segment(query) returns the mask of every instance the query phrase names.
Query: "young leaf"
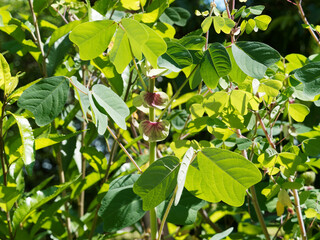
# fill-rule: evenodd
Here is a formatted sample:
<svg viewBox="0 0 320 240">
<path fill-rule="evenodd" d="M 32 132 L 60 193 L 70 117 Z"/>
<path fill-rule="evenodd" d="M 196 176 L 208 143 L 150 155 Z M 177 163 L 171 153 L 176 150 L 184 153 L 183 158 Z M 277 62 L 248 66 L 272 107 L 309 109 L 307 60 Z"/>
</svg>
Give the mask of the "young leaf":
<svg viewBox="0 0 320 240">
<path fill-rule="evenodd" d="M 96 104 L 99 105 L 95 99 L 93 97 L 91 92 L 90 91 L 88 95 L 89 97 L 90 107 L 92 111 L 93 122 L 95 125 L 99 134 L 103 136 L 107 128 L 108 120 L 108 116 L 105 114 L 101 113 L 99 109 L 96 106 Z"/>
<path fill-rule="evenodd" d="M 254 20 L 256 24 L 256 25 L 259 29 L 263 31 L 267 30 L 268 26 L 271 21 L 272 20 L 270 16 L 266 15 L 260 15 L 262 16 L 258 16 L 254 18 Z"/>
<path fill-rule="evenodd" d="M 128 38 L 127 34 L 123 29 L 119 28 L 118 29 L 115 37 L 114 44 L 110 52 L 110 60 L 114 65 L 116 68 L 117 72 L 121 74 L 130 62 L 132 58 L 132 57 L 130 53 L 130 47 Z"/>
<path fill-rule="evenodd" d="M 36 83 L 24 91 L 20 97 L 18 101 L 18 106 L 21 108 L 26 109 L 32 112 L 34 116 L 37 125 L 42 126 L 48 124 L 54 120 L 54 118 L 58 116 L 63 109 L 68 97 L 69 89 L 69 83 L 68 79 L 62 76 L 53 76 L 55 77 L 46 78 Z"/>
<path fill-rule="evenodd" d="M 145 5 L 146 1 L 147 0 L 120 0 L 122 7 L 123 7 L 130 10 L 138 10 Z"/>
<path fill-rule="evenodd" d="M 174 205 L 177 206 L 180 200 L 184 187 L 187 174 L 188 170 L 188 168 L 192 160 L 194 153 L 194 149 L 191 147 L 190 147 L 185 154 L 182 160 L 179 170 L 177 178 L 177 183 L 178 187 L 177 192 L 175 198 Z"/>
<path fill-rule="evenodd" d="M 97 102 L 100 107 L 105 111 L 101 113 L 107 113 L 119 127 L 125 130 L 126 130 L 126 120 L 125 122 L 126 117 L 130 114 L 130 112 L 127 106 L 121 98 L 109 88 L 105 86 L 100 84 L 97 84 L 92 87 L 92 95 Z"/>
<path fill-rule="evenodd" d="M 104 20 L 100 21 L 96 21 L 83 23 L 75 27 L 69 36 L 70 40 L 76 44 L 79 47 L 80 57 L 83 60 L 89 60 L 94 58 L 98 56 L 107 49 L 110 42 L 114 34 L 116 29 L 116 25 L 114 21 L 110 20 Z"/>
<path fill-rule="evenodd" d="M 255 78 L 259 79 L 263 78 L 268 68 L 269 67 L 280 60 L 280 54 L 275 50 L 269 46 L 263 43 L 257 42 L 238 42 L 232 45 L 232 51 L 235 61 L 242 71 L 248 75 Z"/>
<path fill-rule="evenodd" d="M 149 210 L 157 206 L 169 196 L 173 191 L 176 185 L 178 171 L 180 166 L 179 159 L 175 157 L 171 156 L 167 156 L 159 159 L 150 165 L 146 171 L 139 178 L 134 185 L 133 191 L 140 196 L 143 200 L 143 210 Z"/>
<path fill-rule="evenodd" d="M 200 73 L 203 79 L 203 80 L 207 86 L 213 89 L 217 87 L 220 77 L 224 77 L 225 76 L 230 72 L 231 68 L 231 64 L 229 56 L 225 48 L 222 44 L 218 43 L 213 43 L 205 53 L 200 66 Z"/>
<path fill-rule="evenodd" d="M 248 94 L 248 92 L 240 90 L 233 90 L 230 95 L 230 102 L 233 107 L 242 115 L 246 115 L 248 112 L 248 106 L 249 100 L 247 92 Z"/>
<path fill-rule="evenodd" d="M 142 25 L 147 32 L 149 36 L 148 40 L 143 44 L 141 49 L 144 55 L 148 61 L 149 61 L 153 68 L 157 68 L 157 61 L 158 57 L 165 53 L 167 49 L 167 46 L 165 41 L 153 30 L 147 26 L 142 24 Z"/>
<path fill-rule="evenodd" d="M 273 97 L 277 97 L 279 93 L 279 91 L 282 87 L 283 85 L 281 81 L 269 79 L 263 79 L 265 80 L 261 80 L 260 83 L 259 87 L 258 92 L 265 92 L 268 96 Z"/>
<path fill-rule="evenodd" d="M 201 27 L 203 31 L 203 33 L 209 32 L 208 31 L 210 28 L 213 22 L 213 18 L 215 17 L 210 16 L 206 18 L 205 18 L 201 25 Z"/>
<path fill-rule="evenodd" d="M 7 82 L 9 82 L 11 78 L 10 68 L 9 65 L 6 60 L 3 56 L 4 55 L 0 54 L 0 89 L 5 90 L 6 86 L 5 86 Z"/>
<path fill-rule="evenodd" d="M 243 204 L 246 193 L 246 189 L 257 183 L 261 180 L 261 173 L 252 163 L 240 155 L 231 151 L 214 148 L 203 148 L 198 154 L 196 160 L 189 166 L 185 188 L 197 197 L 210 202 L 216 202 L 223 201 L 232 206 L 240 206 Z"/>
<path fill-rule="evenodd" d="M 299 122 L 303 122 L 306 116 L 310 113 L 310 109 L 306 106 L 302 104 L 298 103 L 292 103 L 294 104 L 289 104 L 289 106 L 288 111 L 290 115 L 295 121 Z"/>
<path fill-rule="evenodd" d="M 313 97 L 320 94 L 320 62 L 311 62 L 303 67 L 296 70 L 294 77 L 298 80 L 303 83 L 303 92 L 307 95 Z"/>
<path fill-rule="evenodd" d="M 22 116 L 19 116 L 11 113 L 12 116 L 16 119 L 20 134 L 21 138 L 22 148 L 22 158 L 26 167 L 26 169 L 29 175 L 32 175 L 32 169 L 34 164 L 35 158 L 35 143 L 32 128 L 29 123 L 27 119 Z"/>
<path fill-rule="evenodd" d="M 110 183 L 110 186 L 109 190 L 102 200 L 98 215 L 102 218 L 104 231 L 109 232 L 114 232 L 123 228 L 131 225 L 137 222 L 144 216 L 145 212 L 142 208 L 142 199 L 134 193 L 132 189 L 135 181 L 139 178 L 139 174 L 131 174 L 133 175 L 128 175 L 118 178 Z"/>
</svg>

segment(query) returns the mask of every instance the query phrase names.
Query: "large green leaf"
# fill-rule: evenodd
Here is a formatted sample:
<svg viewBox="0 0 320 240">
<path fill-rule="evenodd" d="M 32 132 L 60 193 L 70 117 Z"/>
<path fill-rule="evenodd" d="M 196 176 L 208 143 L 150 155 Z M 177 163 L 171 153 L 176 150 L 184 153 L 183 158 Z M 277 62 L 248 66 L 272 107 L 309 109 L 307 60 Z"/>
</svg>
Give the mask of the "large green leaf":
<svg viewBox="0 0 320 240">
<path fill-rule="evenodd" d="M 261 173 L 252 163 L 239 154 L 226 150 L 211 148 L 204 148 L 198 154 L 196 160 L 189 167 L 185 188 L 197 197 L 210 202 L 216 202 L 223 201 L 228 204 L 234 206 L 241 206 L 244 202 L 244 198 L 246 194 L 246 189 L 257 183 L 261 180 Z"/>
<path fill-rule="evenodd" d="M 153 30 L 147 26 L 146 25 L 142 25 L 148 33 L 149 35 L 149 39 L 142 46 L 142 51 L 147 60 L 148 60 L 153 67 L 153 68 L 157 68 L 157 61 L 158 57 L 165 53 L 167 49 L 167 46 L 165 41 Z"/>
<path fill-rule="evenodd" d="M 228 74 L 232 81 L 238 84 L 240 84 L 245 80 L 247 76 L 239 67 L 236 63 L 236 62 L 233 56 L 232 50 L 231 48 L 227 48 L 227 51 L 229 55 L 232 67 L 231 72 L 230 70 L 229 74 Z"/>
<path fill-rule="evenodd" d="M 115 37 L 114 44 L 110 52 L 110 59 L 116 68 L 117 72 L 121 74 L 130 62 L 132 58 L 130 51 L 130 47 L 128 38 L 127 34 L 123 29 L 119 28 L 118 29 Z"/>
<path fill-rule="evenodd" d="M 106 232 L 114 232 L 123 228 L 131 225 L 137 222 L 144 216 L 145 212 L 142 208 L 142 199 L 133 192 L 132 188 L 135 181 L 139 178 L 139 174 L 134 174 L 121 177 L 111 182 L 109 190 L 102 200 L 98 215 L 102 218 L 103 222 L 103 227 Z"/>
<path fill-rule="evenodd" d="M 17 189 L 15 185 L 13 186 L 8 186 L 0 185 L 0 208 L 2 208 L 5 212 L 9 212 L 13 206 L 15 202 L 16 202 L 20 195 L 20 193 Z"/>
<path fill-rule="evenodd" d="M 131 49 L 135 57 L 139 59 L 140 61 L 142 58 L 142 46 L 148 41 L 149 37 L 148 31 L 147 31 L 146 27 L 145 27 L 137 21 L 132 19 L 126 18 L 125 18 L 121 20 L 121 21 L 128 38 L 131 45 Z M 127 53 L 130 54 L 130 52 Z"/>
<path fill-rule="evenodd" d="M 103 85 L 99 84 L 93 86 L 92 91 L 92 95 L 97 102 L 100 107 L 104 109 L 105 110 L 101 113 L 107 113 L 119 127 L 125 130 L 126 128 L 126 118 L 130 113 L 130 112 L 127 106 L 121 98 L 109 88 Z"/>
<path fill-rule="evenodd" d="M 205 53 L 200 66 L 200 73 L 203 79 L 203 80 L 208 87 L 213 88 L 213 89 L 217 87 L 220 77 L 223 77 L 227 75 L 231 70 L 231 64 L 229 56 L 225 48 L 222 44 L 218 43 L 213 43 Z"/>
<path fill-rule="evenodd" d="M 313 62 L 306 65 L 301 68 L 297 69 L 294 75 L 296 79 L 297 79 L 304 84 L 303 87 L 303 92 L 308 95 L 312 97 L 313 97 L 320 94 L 320 62 Z"/>
<path fill-rule="evenodd" d="M 29 175 L 33 174 L 32 173 L 32 169 L 34 164 L 35 158 L 35 143 L 32 128 L 29 123 L 27 119 L 22 116 L 19 116 L 11 113 L 11 114 L 16 120 L 19 130 L 21 138 L 22 148 L 22 158 L 26 167 L 26 169 Z"/>
<path fill-rule="evenodd" d="M 63 109 L 67 99 L 69 91 L 69 83 L 68 79 L 62 76 L 56 76 L 54 77 L 46 78 L 36 83 L 23 92 L 21 96 L 18 101 L 18 106 L 21 108 L 26 109 L 32 112 L 35 118 L 37 125 L 42 126 L 48 124 L 55 119 Z"/>
<path fill-rule="evenodd" d="M 187 225 L 192 224 L 196 221 L 198 212 L 203 206 L 207 204 L 207 202 L 198 198 L 197 198 L 190 193 L 185 189 L 184 188 L 181 198 L 178 205 L 174 206 L 171 207 L 169 214 L 166 221 L 177 225 Z M 168 205 L 169 201 L 170 200 L 166 200 L 161 203 L 156 209 L 158 218 L 162 218 Z"/>
<path fill-rule="evenodd" d="M 163 67 L 168 69 L 174 72 L 178 72 L 182 69 L 189 66 L 193 63 L 193 59 L 191 54 L 190 53 L 185 47 L 178 43 L 168 40 L 166 41 L 167 45 L 167 52 L 161 56 L 158 60 L 158 63 L 159 67 Z"/>
<path fill-rule="evenodd" d="M 149 210 L 157 206 L 169 196 L 173 191 L 176 185 L 178 171 L 180 166 L 179 159 L 175 157 L 171 156 L 167 156 L 159 159 L 150 165 L 146 171 L 139 178 L 134 185 L 133 191 L 140 196 L 143 200 L 143 210 Z"/>
<path fill-rule="evenodd" d="M 246 74 L 250 76 L 255 78 L 262 79 L 264 76 L 268 67 L 279 61 L 281 56 L 276 50 L 265 44 L 260 42 L 249 42 L 243 41 L 245 42 L 238 42 L 232 45 L 232 51 L 235 61 L 242 71 Z"/>
<path fill-rule="evenodd" d="M 100 21 L 96 21 L 83 23 L 75 27 L 69 36 L 71 41 L 75 43 L 79 48 L 80 55 L 81 59 L 85 60 L 89 60 L 95 58 L 108 48 L 108 46 L 113 36 L 116 29 L 116 25 L 114 21 L 110 20 L 102 20 Z"/>
</svg>

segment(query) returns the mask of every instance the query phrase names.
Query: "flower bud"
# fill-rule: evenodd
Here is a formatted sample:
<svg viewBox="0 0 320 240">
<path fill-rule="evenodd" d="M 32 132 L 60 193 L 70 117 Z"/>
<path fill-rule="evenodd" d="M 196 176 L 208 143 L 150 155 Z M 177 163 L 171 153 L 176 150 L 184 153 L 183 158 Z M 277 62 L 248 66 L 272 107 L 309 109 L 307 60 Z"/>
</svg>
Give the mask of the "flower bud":
<svg viewBox="0 0 320 240">
<path fill-rule="evenodd" d="M 143 136 L 144 140 L 154 142 L 161 141 L 165 139 L 169 134 L 170 123 L 169 122 L 165 120 L 158 122 L 152 122 L 148 120 L 145 120 L 141 122 L 139 128 L 140 132 Z"/>
</svg>

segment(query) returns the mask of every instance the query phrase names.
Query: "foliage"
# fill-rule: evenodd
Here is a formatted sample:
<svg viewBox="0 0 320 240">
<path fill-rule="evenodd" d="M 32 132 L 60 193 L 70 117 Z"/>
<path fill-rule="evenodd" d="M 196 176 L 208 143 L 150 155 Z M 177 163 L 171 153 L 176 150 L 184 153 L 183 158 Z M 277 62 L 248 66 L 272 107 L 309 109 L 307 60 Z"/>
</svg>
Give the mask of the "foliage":
<svg viewBox="0 0 320 240">
<path fill-rule="evenodd" d="M 113 239 L 123 234 L 128 238 L 164 239 L 168 237 L 179 239 L 268 239 L 280 237 L 286 239 L 315 239 L 319 238 L 320 202 L 319 185 L 316 181 L 320 164 L 319 156 L 320 132 L 319 121 L 314 125 L 306 124 L 306 117 L 320 106 L 319 55 L 290 54 L 283 56 L 274 48 L 263 42 L 250 40 L 251 34 L 267 31 L 272 18 L 264 13 L 265 7 L 261 5 L 245 5 L 241 3 L 218 1 L 211 3 L 209 10 L 194 12 L 200 22 L 196 30 L 179 37 L 176 30 L 185 29 L 192 13 L 172 0 L 99 0 L 95 1 L 57 0 L 53 1 L 29 0 L 30 15 L 21 14 L 16 18 L 9 6 L 0 7 L 0 30 L 9 39 L 0 56 L 0 158 L 1 162 L 0 183 L 0 239 Z M 41 74 L 39 79 L 29 74 L 27 68 L 16 69 L 7 56 L 14 56 L 18 59 L 26 55 L 31 56 L 34 63 L 38 64 Z M 40 179 L 37 165 L 47 163 L 54 160 L 54 176 Z M 319 25 L 303 24 L 318 43 Z M 224 42 L 210 41 L 212 32 L 224 38 Z M 28 83 L 22 81 L 24 74 L 31 77 Z M 303 10 L 301 4 L 296 1 L 299 13 Z M 30 184 L 31 177 L 37 181 L 37 185 Z"/>
</svg>

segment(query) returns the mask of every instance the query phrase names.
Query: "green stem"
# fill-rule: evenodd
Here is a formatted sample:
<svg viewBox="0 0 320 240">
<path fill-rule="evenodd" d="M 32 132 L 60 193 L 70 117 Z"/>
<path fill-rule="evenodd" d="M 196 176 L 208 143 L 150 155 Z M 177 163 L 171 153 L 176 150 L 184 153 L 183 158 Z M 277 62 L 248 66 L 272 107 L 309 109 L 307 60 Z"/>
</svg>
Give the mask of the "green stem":
<svg viewBox="0 0 320 240">
<path fill-rule="evenodd" d="M 195 72 L 196 70 L 199 66 L 199 63 L 192 71 L 190 74 L 176 92 L 169 101 L 166 106 L 163 110 L 159 117 L 157 121 L 160 121 L 161 119 L 164 115 L 168 109 L 171 105 L 174 100 L 178 97 L 180 93 L 183 88 L 188 82 L 190 78 Z"/>
<path fill-rule="evenodd" d="M 251 185 L 250 189 L 253 205 L 260 224 L 262 228 L 262 230 L 265 236 L 266 240 L 270 240 L 270 236 L 267 229 L 266 223 L 265 223 L 261 209 L 259 205 L 258 199 L 256 193 L 255 187 Z M 238 138 L 242 137 L 241 130 L 239 129 L 236 130 L 237 136 Z M 242 155 L 247 159 L 248 159 L 248 155 L 246 150 L 242 150 Z"/>
<path fill-rule="evenodd" d="M 157 219 L 156 215 L 155 208 L 150 210 L 150 223 L 151 235 L 151 239 L 154 240 L 157 238 L 158 229 L 157 228 Z M 151 165 L 155 160 L 156 162 L 156 149 L 157 147 L 156 142 L 151 142 L 150 140 L 149 145 L 149 165 Z M 152 122 L 156 121 L 155 120 L 155 109 L 152 107 L 150 107 L 149 110 L 149 120 Z M 149 78 L 149 92 L 152 93 L 154 92 L 155 84 L 155 79 L 153 78 Z"/>
<path fill-rule="evenodd" d="M 172 196 L 168 205 L 165 212 L 163 217 L 162 220 L 159 230 L 159 233 L 158 240 L 162 239 L 161 238 L 162 232 L 165 225 L 166 220 L 168 216 L 174 200 L 178 189 L 178 185 L 177 185 Z"/>
</svg>

